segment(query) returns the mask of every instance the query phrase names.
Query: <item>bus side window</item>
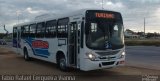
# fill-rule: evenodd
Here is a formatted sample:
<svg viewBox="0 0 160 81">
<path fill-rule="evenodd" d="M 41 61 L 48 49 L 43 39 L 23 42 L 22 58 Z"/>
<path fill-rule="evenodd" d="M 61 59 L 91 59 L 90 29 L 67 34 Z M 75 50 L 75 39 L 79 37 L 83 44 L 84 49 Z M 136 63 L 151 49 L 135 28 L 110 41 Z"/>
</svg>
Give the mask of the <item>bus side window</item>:
<svg viewBox="0 0 160 81">
<path fill-rule="evenodd" d="M 29 26 L 27 25 L 23 26 L 21 28 L 21 37 L 24 38 L 28 37 L 29 33 Z"/>
<path fill-rule="evenodd" d="M 67 18 L 63 18 L 65 19 L 59 19 L 58 22 L 57 35 L 58 38 L 67 38 L 67 37 L 68 33 L 67 35 L 68 30 L 67 30 L 69 19 Z"/>
<path fill-rule="evenodd" d="M 56 35 L 56 27 L 57 23 L 56 20 L 50 20 L 52 21 L 47 21 L 46 24 L 46 29 L 45 33 L 46 31 L 45 37 L 48 38 L 55 37 Z"/>
<path fill-rule="evenodd" d="M 45 23 L 43 22 L 39 23 L 38 22 L 36 29 L 36 37 L 39 38 L 43 38 L 45 33 Z"/>
<path fill-rule="evenodd" d="M 36 28 L 36 24 L 31 24 L 30 27 L 30 33 L 29 37 L 31 37 L 35 38 Z"/>
</svg>

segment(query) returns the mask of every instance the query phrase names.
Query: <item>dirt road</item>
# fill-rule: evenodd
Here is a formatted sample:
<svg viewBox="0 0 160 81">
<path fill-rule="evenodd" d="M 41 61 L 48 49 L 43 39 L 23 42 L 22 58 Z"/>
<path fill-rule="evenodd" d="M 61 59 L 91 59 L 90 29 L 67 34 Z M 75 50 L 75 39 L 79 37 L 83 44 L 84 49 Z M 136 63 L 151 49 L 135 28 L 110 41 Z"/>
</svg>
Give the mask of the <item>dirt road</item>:
<svg viewBox="0 0 160 81">
<path fill-rule="evenodd" d="M 93 71 L 87 72 L 82 71 L 74 69 L 73 69 L 69 72 L 63 72 L 58 69 L 55 64 L 50 63 L 34 59 L 35 60 L 29 61 L 25 61 L 22 56 L 19 56 L 13 52 L 7 49 L 10 49 L 8 48 L 0 47 L 0 75 L 2 75 L 0 78 L 0 80 L 4 79 L 4 75 L 30 75 L 32 76 L 37 75 L 46 76 L 44 75 L 53 76 L 71 76 L 73 80 L 86 81 L 122 81 L 142 81 L 142 79 L 146 77 L 146 75 L 154 76 L 158 77 L 159 74 L 160 76 L 160 71 L 158 70 L 147 69 L 143 68 L 131 67 L 127 66 L 114 68 L 112 69 L 106 69 Z M 38 79 L 35 81 L 44 81 L 39 79 Z M 160 79 L 155 80 L 158 81 L 160 80 Z"/>
</svg>

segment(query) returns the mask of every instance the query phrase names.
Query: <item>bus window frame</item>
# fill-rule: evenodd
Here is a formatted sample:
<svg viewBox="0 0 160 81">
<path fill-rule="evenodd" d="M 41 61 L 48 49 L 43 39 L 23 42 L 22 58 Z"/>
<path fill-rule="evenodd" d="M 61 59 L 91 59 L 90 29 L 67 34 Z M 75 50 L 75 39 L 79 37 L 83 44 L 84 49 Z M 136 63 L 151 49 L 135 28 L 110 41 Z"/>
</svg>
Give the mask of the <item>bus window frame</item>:
<svg viewBox="0 0 160 81">
<path fill-rule="evenodd" d="M 45 32 L 46 27 L 45 26 L 45 22 L 38 22 L 36 25 L 36 34 L 35 33 L 36 37 L 37 38 L 41 38 L 45 37 Z M 41 26 L 39 30 L 37 30 L 38 29 L 38 25 L 41 24 Z M 42 28 L 45 28 L 43 31 L 43 34 L 42 32 Z M 38 31 L 40 32 L 37 32 Z"/>
<path fill-rule="evenodd" d="M 68 36 L 68 30 L 69 24 L 68 26 L 69 22 L 69 18 L 67 17 L 68 18 L 64 18 L 58 19 L 57 26 L 57 38 L 67 38 Z M 64 30 L 66 31 L 63 31 Z"/>
<path fill-rule="evenodd" d="M 29 25 L 25 25 L 21 26 L 21 37 L 24 38 L 28 38 L 30 33 L 30 29 Z M 25 27 L 28 27 L 28 31 L 27 32 Z"/>
<path fill-rule="evenodd" d="M 51 21 L 46 21 L 46 26 L 45 33 L 45 37 L 48 38 L 56 37 L 57 33 L 57 21 L 55 20 L 49 20 Z M 47 33 L 47 29 L 52 30 L 48 32 Z M 54 31 L 54 32 L 53 33 L 53 31 Z"/>
<path fill-rule="evenodd" d="M 30 32 L 29 37 L 31 37 L 35 38 L 36 36 L 36 25 L 37 27 L 36 23 L 31 24 L 29 26 Z M 34 24 L 35 26 L 34 34 L 32 30 L 32 34 L 31 32 L 31 26 L 32 28 Z"/>
</svg>

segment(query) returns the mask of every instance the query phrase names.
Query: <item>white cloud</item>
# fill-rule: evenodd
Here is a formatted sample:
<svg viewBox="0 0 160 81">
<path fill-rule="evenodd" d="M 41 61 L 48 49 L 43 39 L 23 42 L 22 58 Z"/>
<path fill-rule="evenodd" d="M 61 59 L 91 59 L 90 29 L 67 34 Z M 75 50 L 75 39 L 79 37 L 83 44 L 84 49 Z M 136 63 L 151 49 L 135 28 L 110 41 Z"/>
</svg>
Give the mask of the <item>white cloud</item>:
<svg viewBox="0 0 160 81">
<path fill-rule="evenodd" d="M 95 8 L 102 9 L 102 0 L 4 0 L 0 0 L 0 23 L 6 24 L 8 29 L 11 29 L 13 24 L 17 23 L 17 17 L 16 13 L 17 9 L 20 13 L 19 16 L 20 22 L 25 22 L 29 21 L 39 15 L 45 14 L 49 12 L 56 13 L 70 12 L 76 10 L 86 8 Z M 160 14 L 159 16 L 160 10 L 160 0 L 103 0 L 105 2 L 103 3 L 104 9 L 117 11 L 121 12 L 123 17 L 124 17 L 124 22 L 126 25 L 131 27 L 125 27 L 127 28 L 136 29 L 141 31 L 142 30 L 143 22 L 143 18 L 145 17 L 154 16 L 157 18 L 147 18 L 148 23 L 147 22 L 148 29 L 149 27 L 148 25 L 153 25 L 160 26 L 158 23 L 159 20 L 160 22 Z M 150 26 L 150 28 L 154 28 L 151 26 Z M 148 24 L 150 23 L 152 23 L 153 24 Z M 152 1 L 154 2 L 151 2 Z M 160 29 L 159 30 L 160 32 Z"/>
<path fill-rule="evenodd" d="M 124 9 L 125 8 L 125 4 L 124 6 L 121 2 L 114 3 L 110 1 L 108 3 L 107 1 L 104 5 L 106 9 L 107 8 L 110 9 L 108 8 L 113 9 Z"/>
<path fill-rule="evenodd" d="M 46 11 L 44 10 L 34 10 L 30 7 L 29 7 L 25 9 L 27 10 L 26 11 L 30 13 L 30 14 L 34 14 L 43 13 Z"/>
<path fill-rule="evenodd" d="M 113 2 L 109 1 L 105 3 L 107 4 L 105 5 L 114 5 Z"/>
<path fill-rule="evenodd" d="M 26 10 L 30 13 L 39 13 L 37 11 L 33 11 L 31 7 L 28 7 Z"/>
<path fill-rule="evenodd" d="M 160 7 L 158 8 L 157 9 L 154 13 L 154 17 L 155 16 L 160 19 Z"/>
<path fill-rule="evenodd" d="M 112 10 L 125 10 L 126 8 L 126 6 L 121 2 L 120 1 L 114 2 L 111 0 L 103 0 L 103 4 L 101 0 L 95 0 L 95 4 L 96 4 L 100 7 L 102 8 L 102 3 L 103 5 L 104 10 L 105 9 Z"/>
</svg>

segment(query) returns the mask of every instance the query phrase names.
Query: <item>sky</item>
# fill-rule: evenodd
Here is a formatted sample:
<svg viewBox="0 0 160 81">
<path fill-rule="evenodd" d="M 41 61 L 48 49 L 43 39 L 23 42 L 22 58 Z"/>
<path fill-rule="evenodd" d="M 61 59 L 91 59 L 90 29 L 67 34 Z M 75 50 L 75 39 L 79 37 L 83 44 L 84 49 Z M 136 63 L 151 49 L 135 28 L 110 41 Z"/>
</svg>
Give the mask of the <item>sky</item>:
<svg viewBox="0 0 160 81">
<path fill-rule="evenodd" d="M 27 22 L 32 20 L 37 16 L 44 14 L 52 13 L 53 14 L 62 13 L 66 13 L 74 11 L 81 9 L 90 8 L 102 9 L 102 0 L 0 0 L 0 33 L 1 33 L 5 32 L 2 27 L 5 23 L 6 27 L 6 29 L 10 32 L 12 32 L 13 25 L 20 23 Z M 130 29 L 137 32 L 143 31 L 144 23 L 144 19 L 145 17 L 146 25 L 146 32 L 159 32 L 160 34 L 160 0 L 103 0 L 103 9 L 107 10 L 111 10 L 121 12 L 122 16 L 123 16 L 124 24 L 125 29 Z M 19 22 L 18 20 L 19 18 Z"/>
</svg>

